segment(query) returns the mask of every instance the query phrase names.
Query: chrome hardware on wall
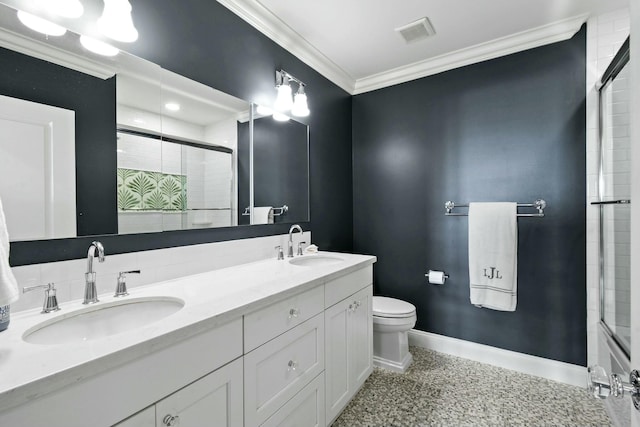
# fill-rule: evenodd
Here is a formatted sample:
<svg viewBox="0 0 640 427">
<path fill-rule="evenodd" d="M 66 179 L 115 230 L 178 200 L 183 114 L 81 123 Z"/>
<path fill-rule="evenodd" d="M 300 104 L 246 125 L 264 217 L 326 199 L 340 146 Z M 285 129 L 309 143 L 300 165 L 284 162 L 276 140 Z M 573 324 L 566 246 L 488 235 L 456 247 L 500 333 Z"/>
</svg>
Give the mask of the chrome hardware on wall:
<svg viewBox="0 0 640 427">
<path fill-rule="evenodd" d="M 46 285 L 41 285 L 25 287 L 23 289 L 23 293 L 26 293 L 36 289 L 45 289 L 45 297 L 41 313 L 47 313 L 60 310 L 57 299 L 55 286 L 54 283 L 49 283 Z"/>
<path fill-rule="evenodd" d="M 631 396 L 635 408 L 640 411 L 640 372 L 637 370 L 632 370 L 629 376 L 629 383 L 624 383 L 618 374 L 612 374 L 608 377 L 604 368 L 596 365 L 588 367 L 587 374 L 587 387 L 589 392 L 597 398 L 605 399 L 611 395 L 617 398 L 622 398 L 626 395 Z"/>
<path fill-rule="evenodd" d="M 525 207 L 534 207 L 539 212 L 531 214 L 522 214 L 518 213 L 516 217 L 544 217 L 544 210 L 547 205 L 545 200 L 541 199 L 537 199 L 532 203 L 518 203 L 517 206 L 518 208 Z M 447 201 L 445 204 L 445 216 L 468 216 L 468 213 L 453 213 L 452 210 L 457 207 L 468 207 L 468 204 L 462 205 L 457 205 L 452 201 Z"/>
<path fill-rule="evenodd" d="M 119 273 L 117 281 L 117 285 L 114 297 L 126 296 L 130 294 L 127 292 L 126 278 L 126 274 L 139 274 L 142 272 L 139 270 L 134 270 L 130 271 L 124 271 Z"/>
<path fill-rule="evenodd" d="M 283 205 L 282 207 L 276 207 L 272 208 L 273 215 L 275 216 L 279 216 L 284 214 L 288 212 L 288 208 L 289 209 L 287 205 Z M 248 207 L 247 206 L 242 214 L 243 216 L 247 216 L 250 215 L 250 208 Z"/>
</svg>

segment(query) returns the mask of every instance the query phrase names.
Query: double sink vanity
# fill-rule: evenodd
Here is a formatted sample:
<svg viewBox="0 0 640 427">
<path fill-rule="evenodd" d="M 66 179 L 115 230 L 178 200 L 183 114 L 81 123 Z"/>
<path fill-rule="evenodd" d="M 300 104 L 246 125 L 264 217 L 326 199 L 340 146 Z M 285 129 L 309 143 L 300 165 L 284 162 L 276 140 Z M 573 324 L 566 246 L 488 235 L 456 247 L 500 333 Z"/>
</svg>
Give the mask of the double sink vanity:
<svg viewBox="0 0 640 427">
<path fill-rule="evenodd" d="M 34 309 L 14 315 L 9 329 L 3 333 L 0 354 L 0 425 L 49 426 L 229 426 L 330 426 L 372 371 L 372 266 L 377 258 L 370 256 L 323 252 L 279 260 L 271 259 L 203 273 L 130 290 L 126 297 L 100 296 L 100 302 L 86 306 L 80 301 L 65 303 L 60 311 L 44 314 Z"/>
</svg>

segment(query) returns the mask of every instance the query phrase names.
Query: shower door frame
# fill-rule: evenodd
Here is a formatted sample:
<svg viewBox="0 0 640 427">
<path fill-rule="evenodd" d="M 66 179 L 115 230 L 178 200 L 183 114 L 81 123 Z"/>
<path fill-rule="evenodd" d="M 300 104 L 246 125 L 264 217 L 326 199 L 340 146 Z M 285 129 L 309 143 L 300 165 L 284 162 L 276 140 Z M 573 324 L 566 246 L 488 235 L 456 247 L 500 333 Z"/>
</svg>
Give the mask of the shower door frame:
<svg viewBox="0 0 640 427">
<path fill-rule="evenodd" d="M 607 335 L 607 341 L 615 345 L 617 348 L 610 351 L 624 355 L 628 364 L 631 358 L 631 345 L 625 345 L 618 336 L 605 321 L 605 260 L 604 253 L 605 249 L 604 238 L 604 210 L 607 205 L 613 205 L 617 204 L 630 205 L 630 199 L 606 201 L 603 200 L 604 153 L 605 147 L 603 141 L 604 134 L 603 131 L 604 126 L 603 106 L 604 102 L 603 95 L 603 91 L 618 75 L 625 67 L 630 65 L 630 38 L 627 39 L 616 54 L 611 63 L 604 73 L 600 81 L 597 86 L 598 93 L 599 133 L 599 156 L 598 189 L 599 201 L 590 203 L 593 205 L 599 205 L 599 309 L 600 325 Z"/>
</svg>

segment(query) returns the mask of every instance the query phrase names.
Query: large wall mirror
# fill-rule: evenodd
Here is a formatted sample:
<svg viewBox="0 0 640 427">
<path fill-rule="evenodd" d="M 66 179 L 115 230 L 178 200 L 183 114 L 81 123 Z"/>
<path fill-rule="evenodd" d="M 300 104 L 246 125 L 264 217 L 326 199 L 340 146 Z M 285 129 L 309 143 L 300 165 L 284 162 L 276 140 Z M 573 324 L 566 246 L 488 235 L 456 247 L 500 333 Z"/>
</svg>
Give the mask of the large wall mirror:
<svg viewBox="0 0 640 427">
<path fill-rule="evenodd" d="M 0 4 L 0 159 L 0 198 L 4 203 L 11 241 L 38 240 L 109 234 L 144 233 L 257 224 L 305 222 L 309 220 L 309 131 L 306 125 L 293 121 L 282 123 L 256 115 L 252 104 L 166 70 L 157 65 L 123 52 L 113 57 L 102 57 L 83 49 L 76 34 L 69 32 L 60 37 L 48 37 L 28 29 L 19 22 L 13 8 Z"/>
</svg>

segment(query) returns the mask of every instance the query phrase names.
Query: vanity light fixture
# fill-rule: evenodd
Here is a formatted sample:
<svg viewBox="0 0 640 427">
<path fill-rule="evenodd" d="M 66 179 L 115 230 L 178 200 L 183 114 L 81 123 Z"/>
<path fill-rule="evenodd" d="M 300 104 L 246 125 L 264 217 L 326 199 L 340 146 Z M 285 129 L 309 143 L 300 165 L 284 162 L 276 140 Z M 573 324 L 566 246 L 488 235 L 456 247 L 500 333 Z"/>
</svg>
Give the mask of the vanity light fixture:
<svg viewBox="0 0 640 427">
<path fill-rule="evenodd" d="M 307 117 L 310 113 L 307 102 L 307 97 L 304 90 L 304 84 L 300 83 L 298 90 L 294 97 L 294 101 L 291 113 L 295 116 L 302 117 Z"/>
<path fill-rule="evenodd" d="M 256 113 L 260 116 L 271 116 L 274 112 L 273 110 L 269 108 L 262 105 L 258 105 L 256 109 Z"/>
<path fill-rule="evenodd" d="M 122 42 L 132 42 L 138 39 L 138 32 L 134 26 L 131 13 L 132 9 L 131 5 L 128 0 L 104 0 L 104 8 L 102 16 L 98 20 L 98 27 L 104 35 L 114 40 Z"/>
<path fill-rule="evenodd" d="M 82 35 L 80 38 L 80 43 L 88 50 L 94 53 L 104 56 L 116 56 L 120 50 L 106 43 L 96 39 Z"/>
<path fill-rule="evenodd" d="M 303 117 L 308 116 L 310 112 L 307 103 L 307 97 L 305 91 L 305 84 L 300 80 L 283 70 L 276 70 L 276 86 L 278 93 L 274 106 L 279 112 L 284 113 L 290 110 L 294 116 Z M 298 89 L 295 95 L 295 101 L 292 97 L 291 81 L 298 85 Z"/>
<path fill-rule="evenodd" d="M 50 21 L 41 18 L 26 12 L 18 10 L 17 14 L 18 18 L 24 25 L 33 30 L 39 32 L 48 36 L 61 36 L 65 34 L 67 29 Z"/>
<path fill-rule="evenodd" d="M 37 6 L 53 14 L 67 18 L 78 18 L 84 14 L 84 8 L 82 4 L 79 0 L 37 0 Z"/>
<path fill-rule="evenodd" d="M 282 112 L 287 111 L 291 109 L 293 105 L 292 94 L 292 90 L 290 85 L 289 78 L 286 74 L 281 74 L 280 79 L 276 86 L 277 92 L 277 97 L 274 105 L 275 109 Z M 276 72 L 277 75 L 282 72 Z"/>
</svg>

